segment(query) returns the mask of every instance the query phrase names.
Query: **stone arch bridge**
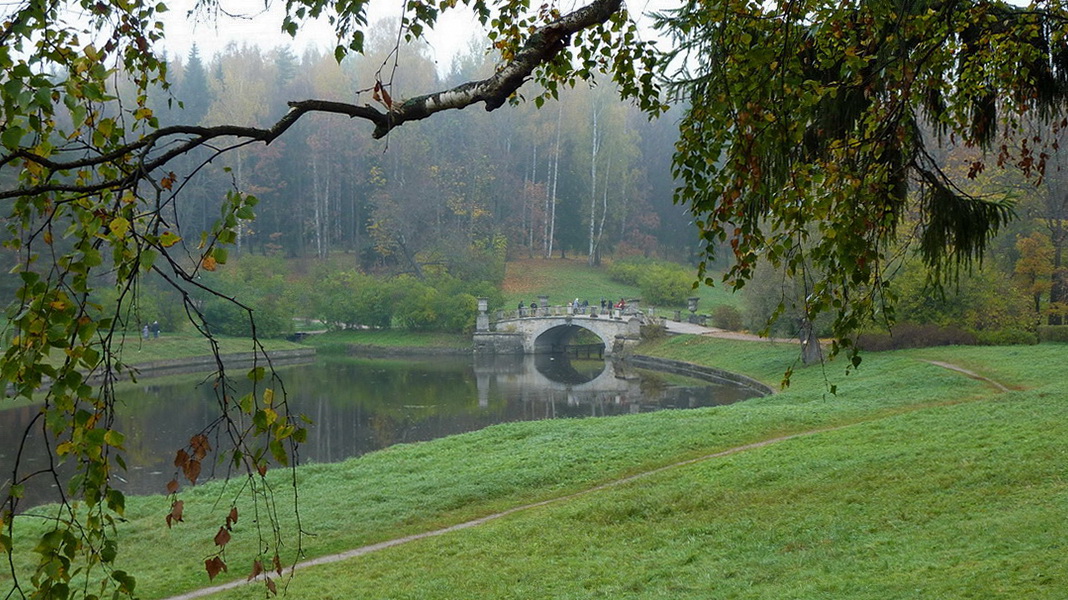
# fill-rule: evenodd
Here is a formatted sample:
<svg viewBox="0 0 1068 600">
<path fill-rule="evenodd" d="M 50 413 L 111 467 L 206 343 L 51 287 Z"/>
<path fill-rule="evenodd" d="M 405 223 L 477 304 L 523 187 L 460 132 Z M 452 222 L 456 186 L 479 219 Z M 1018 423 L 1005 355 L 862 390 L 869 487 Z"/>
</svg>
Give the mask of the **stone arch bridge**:
<svg viewBox="0 0 1068 600">
<path fill-rule="evenodd" d="M 642 325 L 650 321 L 649 317 L 633 308 L 623 311 L 614 310 L 600 311 L 593 307 L 580 308 L 542 305 L 534 309 L 526 309 L 515 311 L 499 311 L 492 329 L 482 304 L 474 339 L 474 351 L 479 354 L 538 354 L 562 351 L 580 331 L 588 331 L 597 336 L 604 345 L 605 356 L 622 353 L 627 346 L 635 344 L 640 340 Z"/>
</svg>

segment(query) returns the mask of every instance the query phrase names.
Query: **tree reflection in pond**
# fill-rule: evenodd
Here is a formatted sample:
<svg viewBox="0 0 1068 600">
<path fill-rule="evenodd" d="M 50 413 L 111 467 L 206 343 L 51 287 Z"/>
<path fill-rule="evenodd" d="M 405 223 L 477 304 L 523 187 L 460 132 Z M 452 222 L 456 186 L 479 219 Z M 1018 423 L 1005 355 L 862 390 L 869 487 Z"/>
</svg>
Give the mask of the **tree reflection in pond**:
<svg viewBox="0 0 1068 600">
<path fill-rule="evenodd" d="M 334 462 L 399 443 L 421 441 L 474 430 L 501 422 L 568 417 L 605 416 L 674 408 L 688 408 L 726 404 L 755 396 L 751 390 L 620 368 L 617 364 L 595 359 L 573 360 L 559 354 L 470 359 L 466 357 L 391 360 L 325 356 L 314 363 L 281 368 L 292 411 L 311 418 L 308 440 L 300 449 L 301 462 Z M 124 492 L 135 494 L 163 493 L 167 482 L 174 476 L 173 453 L 214 418 L 217 410 L 215 396 L 200 376 L 190 375 L 147 380 L 122 386 L 117 429 L 126 433 L 126 460 L 130 470 L 122 474 Z M 0 412 L 0 472 L 10 473 L 18 438 L 39 409 L 30 406 Z M 46 459 L 40 439 L 32 441 L 23 458 L 22 473 L 37 469 Z M 29 488 L 23 508 L 56 498 L 54 489 Z"/>
</svg>

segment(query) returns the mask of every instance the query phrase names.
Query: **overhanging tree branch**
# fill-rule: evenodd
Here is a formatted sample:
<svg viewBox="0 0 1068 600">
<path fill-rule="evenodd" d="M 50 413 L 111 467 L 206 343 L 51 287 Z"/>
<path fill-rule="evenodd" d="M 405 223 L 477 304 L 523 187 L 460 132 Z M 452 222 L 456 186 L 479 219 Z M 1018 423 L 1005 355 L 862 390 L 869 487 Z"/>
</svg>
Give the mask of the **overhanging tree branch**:
<svg viewBox="0 0 1068 600">
<path fill-rule="evenodd" d="M 222 138 L 238 138 L 242 144 L 259 141 L 269 145 L 307 113 L 342 114 L 372 122 L 375 126 L 372 136 L 377 139 L 384 137 L 394 128 L 410 121 L 420 120 L 442 111 L 463 108 L 484 101 L 487 112 L 499 108 L 528 80 L 539 66 L 549 64 L 566 48 L 571 36 L 584 29 L 605 23 L 622 8 L 622 0 L 596 0 L 591 3 L 544 25 L 533 32 L 522 47 L 489 78 L 464 83 L 449 89 L 420 96 L 389 106 L 383 111 L 371 106 L 313 99 L 288 102 L 290 110 L 270 128 L 262 128 L 225 125 L 210 127 L 180 125 L 160 128 L 135 141 L 103 154 L 64 161 L 39 155 L 30 150 L 22 149 L 0 157 L 0 166 L 20 161 L 35 163 L 50 172 L 39 184 L 0 191 L 0 199 L 59 192 L 92 193 L 110 189 L 127 189 L 179 156 Z M 126 164 L 117 177 L 92 182 L 80 183 L 53 180 L 55 173 L 102 166 L 107 164 Z M 128 168 L 134 154 L 141 155 L 134 168 Z M 151 151 L 158 148 L 167 148 L 154 156 Z"/>
</svg>

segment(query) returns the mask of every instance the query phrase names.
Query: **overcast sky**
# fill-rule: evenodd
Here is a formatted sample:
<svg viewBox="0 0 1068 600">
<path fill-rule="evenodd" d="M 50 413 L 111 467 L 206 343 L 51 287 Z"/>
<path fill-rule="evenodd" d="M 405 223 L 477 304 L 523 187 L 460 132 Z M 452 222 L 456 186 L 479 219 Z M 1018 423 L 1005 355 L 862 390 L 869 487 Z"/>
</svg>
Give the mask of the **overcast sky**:
<svg viewBox="0 0 1068 600">
<path fill-rule="evenodd" d="M 245 14 L 248 18 L 234 18 L 220 15 L 218 21 L 198 20 L 188 15 L 196 0 L 171 0 L 166 3 L 170 10 L 165 16 L 167 53 L 185 58 L 195 41 L 202 57 L 206 60 L 223 49 L 229 42 L 248 43 L 266 49 L 288 44 L 298 56 L 310 45 L 332 52 L 337 41 L 330 26 L 324 22 L 312 23 L 301 28 L 295 40 L 279 30 L 284 16 L 284 1 L 270 0 L 270 8 L 265 10 L 263 0 L 219 0 L 223 9 L 232 13 Z M 440 71 L 448 68 L 454 56 L 468 45 L 471 39 L 485 34 L 473 14 L 461 8 L 445 13 L 434 31 L 428 33 L 427 37 L 435 52 Z M 398 16 L 405 0 L 372 0 L 369 10 L 369 22 L 373 23 L 384 18 Z M 640 14 L 655 6 L 663 7 L 668 0 L 641 0 L 630 7 L 633 13 Z M 562 11 L 574 10 L 576 3 L 572 0 L 560 5 Z M 640 24 L 649 20 L 641 18 Z"/>
</svg>

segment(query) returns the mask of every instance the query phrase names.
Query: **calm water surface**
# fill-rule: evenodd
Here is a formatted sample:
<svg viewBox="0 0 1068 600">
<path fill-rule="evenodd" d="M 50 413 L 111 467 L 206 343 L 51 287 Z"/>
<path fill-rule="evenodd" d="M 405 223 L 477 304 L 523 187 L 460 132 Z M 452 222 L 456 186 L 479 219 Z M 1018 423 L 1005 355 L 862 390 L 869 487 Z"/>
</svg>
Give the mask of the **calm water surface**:
<svg viewBox="0 0 1068 600">
<path fill-rule="evenodd" d="M 479 360 L 463 357 L 394 360 L 324 357 L 311 364 L 280 368 L 291 410 L 312 419 L 307 443 L 300 447 L 300 462 L 334 462 L 403 442 L 421 441 L 476 430 L 493 424 L 514 421 L 627 414 L 657 410 L 701 407 L 733 403 L 760 394 L 748 389 L 681 378 L 643 370 L 624 370 L 610 362 L 543 355 Z M 122 474 L 124 492 L 132 494 L 163 493 L 167 482 L 174 478 L 173 454 L 217 416 L 216 396 L 199 375 L 144 380 L 121 387 L 117 429 L 126 434 L 126 462 L 130 469 Z M 8 483 L 23 429 L 38 412 L 37 406 L 0 411 L 0 484 Z M 45 467 L 46 456 L 40 439 L 28 441 L 20 474 Z M 24 506 L 56 499 L 54 486 L 42 480 L 29 487 Z"/>
</svg>

